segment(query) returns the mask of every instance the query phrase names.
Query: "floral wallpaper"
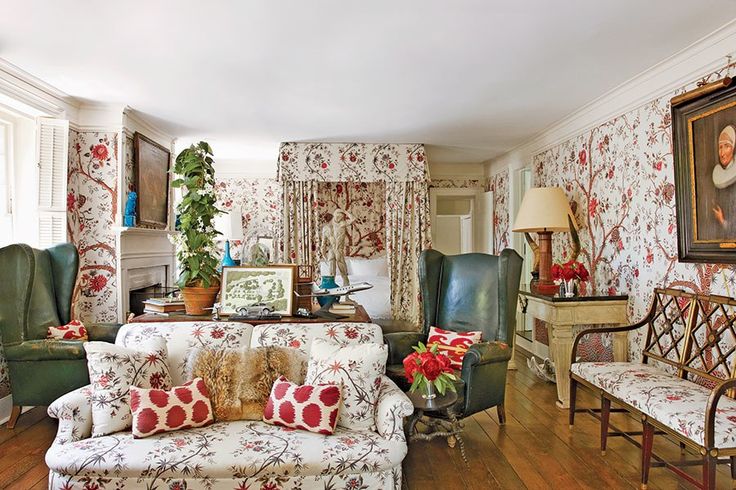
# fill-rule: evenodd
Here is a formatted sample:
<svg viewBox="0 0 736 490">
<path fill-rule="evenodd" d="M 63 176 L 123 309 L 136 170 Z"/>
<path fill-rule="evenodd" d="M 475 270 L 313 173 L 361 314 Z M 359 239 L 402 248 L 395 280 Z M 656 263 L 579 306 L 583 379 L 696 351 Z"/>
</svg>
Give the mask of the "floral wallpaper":
<svg viewBox="0 0 736 490">
<path fill-rule="evenodd" d="M 588 291 L 601 294 L 629 293 L 629 316 L 632 321 L 642 317 L 647 310 L 653 287 L 667 286 L 703 294 L 718 294 L 731 296 L 736 293 L 736 269 L 731 265 L 678 263 L 674 171 L 669 100 L 674 94 L 667 94 L 536 155 L 533 160 L 535 185 L 560 186 L 567 192 L 578 224 L 582 248 L 579 260 L 583 261 L 591 274 Z M 639 359 L 644 333 L 641 329 L 630 335 L 630 359 Z M 556 260 L 565 259 L 568 247 L 564 235 L 556 234 L 554 240 L 554 256 Z M 591 344 L 592 349 L 608 348 L 610 341 L 604 338 L 603 344 Z M 712 81 L 721 77 L 720 72 L 704 76 L 702 80 Z M 695 88 L 693 82 L 676 93 Z"/>
<path fill-rule="evenodd" d="M 479 179 L 432 179 L 429 183 L 429 188 L 475 188 L 480 189 L 484 188 L 484 182 Z"/>
<path fill-rule="evenodd" d="M 386 197 L 385 184 L 381 182 L 342 183 L 320 182 L 317 186 L 319 222 L 323 224 L 328 223 L 332 218 L 332 213 L 338 208 L 349 212 L 354 219 L 347 233 L 347 256 L 355 257 L 368 258 L 385 254 L 386 229 L 385 225 L 386 221 L 385 206 Z"/>
<path fill-rule="evenodd" d="M 70 130 L 70 140 L 67 197 L 67 230 L 69 239 L 77 247 L 80 257 L 80 271 L 73 299 L 73 316 L 84 322 L 117 322 L 116 269 L 115 231 L 118 193 L 117 179 L 119 132 L 79 132 Z"/>
<path fill-rule="evenodd" d="M 242 211 L 243 234 L 246 242 L 246 251 L 256 242 L 258 236 L 267 236 L 276 238 L 283 208 L 282 197 L 282 186 L 276 179 L 260 178 L 236 178 L 234 179 L 218 179 L 214 188 L 218 199 L 217 203 L 220 208 L 229 212 L 233 209 L 239 207 Z M 234 259 L 239 259 L 241 242 L 236 241 L 231 244 L 231 254 Z"/>
<path fill-rule="evenodd" d="M 509 170 L 505 169 L 489 178 L 488 189 L 493 192 L 493 198 L 494 202 L 493 211 L 493 224 L 494 252 L 497 253 L 510 246 L 509 223 L 510 210 L 509 205 L 510 196 L 509 179 Z"/>
</svg>

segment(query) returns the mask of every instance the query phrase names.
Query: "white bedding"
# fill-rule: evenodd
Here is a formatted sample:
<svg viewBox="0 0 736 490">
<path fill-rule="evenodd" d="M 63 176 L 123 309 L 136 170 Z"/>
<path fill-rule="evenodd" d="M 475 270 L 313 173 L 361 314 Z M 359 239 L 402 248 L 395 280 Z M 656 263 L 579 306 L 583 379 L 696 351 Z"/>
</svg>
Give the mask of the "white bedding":
<svg viewBox="0 0 736 490">
<path fill-rule="evenodd" d="M 373 288 L 355 293 L 351 297 L 358 303 L 363 306 L 372 320 L 381 319 L 388 319 L 392 318 L 391 312 L 390 295 L 390 282 L 388 276 L 367 276 L 349 275 L 350 283 L 367 282 L 373 285 Z"/>
</svg>

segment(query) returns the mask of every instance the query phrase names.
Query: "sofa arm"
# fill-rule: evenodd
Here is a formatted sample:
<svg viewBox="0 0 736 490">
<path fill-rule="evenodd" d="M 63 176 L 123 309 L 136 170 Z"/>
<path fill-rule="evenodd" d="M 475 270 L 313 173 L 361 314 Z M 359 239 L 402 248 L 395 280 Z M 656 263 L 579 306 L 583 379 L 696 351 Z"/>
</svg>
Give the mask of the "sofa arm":
<svg viewBox="0 0 736 490">
<path fill-rule="evenodd" d="M 64 444 L 88 438 L 91 436 L 92 428 L 92 403 L 91 399 L 93 392 L 91 385 L 86 385 L 62 396 L 53 402 L 48 408 L 47 412 L 50 417 L 58 419 L 59 423 L 57 433 L 54 444 Z"/>
<path fill-rule="evenodd" d="M 111 343 L 115 342 L 118 331 L 122 325 L 117 323 L 97 323 L 87 326 L 89 341 L 102 341 Z"/>
<path fill-rule="evenodd" d="M 388 347 L 388 365 L 401 364 L 406 356 L 413 352 L 412 347 L 417 345 L 420 342 L 426 341 L 425 335 L 419 332 L 396 332 L 394 333 L 388 333 L 384 335 L 384 340 Z"/>
<path fill-rule="evenodd" d="M 512 351 L 511 347 L 507 344 L 503 342 L 480 342 L 470 346 L 463 359 L 463 368 L 467 365 L 471 367 L 490 363 L 505 362 L 511 360 Z"/>
<path fill-rule="evenodd" d="M 382 376 L 378 399 L 376 409 L 376 422 L 377 432 L 386 439 L 406 442 L 403 426 L 404 417 L 410 416 L 413 412 L 414 408 L 412 403 L 405 393 L 401 391 L 395 383 L 386 376 Z"/>
</svg>

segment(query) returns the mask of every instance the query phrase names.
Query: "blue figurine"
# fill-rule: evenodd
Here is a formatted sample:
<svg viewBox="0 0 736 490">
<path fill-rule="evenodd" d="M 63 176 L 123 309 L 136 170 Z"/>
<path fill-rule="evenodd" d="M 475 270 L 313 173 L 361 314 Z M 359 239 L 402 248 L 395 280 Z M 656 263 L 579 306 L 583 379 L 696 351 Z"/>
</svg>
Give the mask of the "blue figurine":
<svg viewBox="0 0 736 490">
<path fill-rule="evenodd" d="M 134 190 L 128 194 L 125 208 L 124 219 L 124 226 L 129 227 L 135 227 L 136 217 L 136 208 L 137 194 Z"/>
</svg>

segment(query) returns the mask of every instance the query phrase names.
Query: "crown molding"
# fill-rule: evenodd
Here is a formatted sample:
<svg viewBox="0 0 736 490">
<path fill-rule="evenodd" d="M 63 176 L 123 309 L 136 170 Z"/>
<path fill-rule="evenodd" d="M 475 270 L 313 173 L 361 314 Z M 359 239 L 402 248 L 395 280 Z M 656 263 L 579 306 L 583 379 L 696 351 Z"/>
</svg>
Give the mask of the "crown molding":
<svg viewBox="0 0 736 490">
<path fill-rule="evenodd" d="M 711 33 L 577 109 L 567 116 L 547 127 L 535 136 L 500 156 L 484 162 L 489 169 L 489 174 L 494 175 L 505 166 L 518 167 L 531 163 L 526 160 L 535 155 L 654 100 L 672 93 L 707 74 L 725 67 L 727 57 L 733 53 L 736 45 L 736 20 L 733 20 Z"/>
<path fill-rule="evenodd" d="M 155 125 L 146 118 L 146 116 L 129 106 L 125 106 L 123 110 L 123 123 L 125 135 L 132 137 L 136 131 L 144 134 L 158 143 L 173 150 L 174 147 L 175 137 Z"/>
<path fill-rule="evenodd" d="M 49 116 L 70 118 L 74 117 L 80 104 L 79 100 L 65 93 L 17 67 L 4 59 L 0 58 L 0 93 L 5 95 L 37 111 Z"/>
</svg>

